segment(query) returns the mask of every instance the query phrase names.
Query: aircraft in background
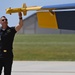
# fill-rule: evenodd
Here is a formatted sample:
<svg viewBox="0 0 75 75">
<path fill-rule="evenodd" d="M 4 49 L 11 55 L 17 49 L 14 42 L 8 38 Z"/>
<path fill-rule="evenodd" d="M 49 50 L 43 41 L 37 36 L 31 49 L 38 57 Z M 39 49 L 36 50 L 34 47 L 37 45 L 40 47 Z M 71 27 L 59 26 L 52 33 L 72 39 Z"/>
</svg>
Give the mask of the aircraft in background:
<svg viewBox="0 0 75 75">
<path fill-rule="evenodd" d="M 22 5 L 22 8 L 7 8 L 6 10 L 6 14 L 10 14 L 19 12 L 23 12 L 24 15 L 28 14 L 27 13 L 27 11 L 32 11 L 36 10 L 37 12 L 38 23 L 39 27 L 43 28 L 47 28 L 62 29 L 75 30 L 75 3 L 63 4 L 53 5 L 41 6 L 43 7 L 39 6 L 33 6 L 27 7 L 25 3 Z"/>
</svg>

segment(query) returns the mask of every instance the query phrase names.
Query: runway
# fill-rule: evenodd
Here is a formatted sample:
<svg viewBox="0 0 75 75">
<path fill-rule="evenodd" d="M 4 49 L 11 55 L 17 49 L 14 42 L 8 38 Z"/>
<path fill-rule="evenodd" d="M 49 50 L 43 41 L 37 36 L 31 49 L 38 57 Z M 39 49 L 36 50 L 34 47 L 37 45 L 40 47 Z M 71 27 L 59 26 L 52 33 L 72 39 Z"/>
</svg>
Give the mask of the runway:
<svg viewBox="0 0 75 75">
<path fill-rule="evenodd" d="M 73 61 L 15 61 L 13 62 L 12 71 L 12 75 L 75 75 L 75 62 Z M 3 74 L 2 73 L 2 75 L 3 75 Z"/>
</svg>

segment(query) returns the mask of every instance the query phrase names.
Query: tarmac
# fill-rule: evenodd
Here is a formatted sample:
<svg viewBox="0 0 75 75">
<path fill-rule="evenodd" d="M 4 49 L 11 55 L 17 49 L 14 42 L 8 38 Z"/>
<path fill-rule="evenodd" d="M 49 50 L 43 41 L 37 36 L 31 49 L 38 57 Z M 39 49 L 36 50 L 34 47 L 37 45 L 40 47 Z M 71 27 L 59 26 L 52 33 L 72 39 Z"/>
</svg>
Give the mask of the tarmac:
<svg viewBox="0 0 75 75">
<path fill-rule="evenodd" d="M 12 74 L 10 75 L 75 75 L 75 61 L 14 61 L 13 63 L 12 70 Z M 1 74 L 3 75 L 3 73 Z"/>
</svg>

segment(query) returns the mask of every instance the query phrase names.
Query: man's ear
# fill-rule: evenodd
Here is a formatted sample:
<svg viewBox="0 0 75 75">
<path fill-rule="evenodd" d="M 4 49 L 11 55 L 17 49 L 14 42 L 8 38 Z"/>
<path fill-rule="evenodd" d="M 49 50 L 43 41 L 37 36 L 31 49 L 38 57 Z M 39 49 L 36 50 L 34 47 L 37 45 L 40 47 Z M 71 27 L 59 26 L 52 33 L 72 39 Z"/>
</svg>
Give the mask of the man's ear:
<svg viewBox="0 0 75 75">
<path fill-rule="evenodd" d="M 0 19 L 0 25 L 1 23 L 1 17 Z"/>
<path fill-rule="evenodd" d="M 7 21 L 7 25 L 8 23 L 8 19 L 6 17 Z"/>
</svg>

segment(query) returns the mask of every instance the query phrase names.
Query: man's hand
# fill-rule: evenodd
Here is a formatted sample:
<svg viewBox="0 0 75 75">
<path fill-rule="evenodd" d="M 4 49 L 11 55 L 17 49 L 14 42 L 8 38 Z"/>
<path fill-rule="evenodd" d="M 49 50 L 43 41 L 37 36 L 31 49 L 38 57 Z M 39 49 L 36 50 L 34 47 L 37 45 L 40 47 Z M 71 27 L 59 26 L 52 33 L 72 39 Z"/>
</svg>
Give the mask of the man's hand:
<svg viewBox="0 0 75 75">
<path fill-rule="evenodd" d="M 20 11 L 18 14 L 19 18 L 22 18 L 22 13 Z"/>
</svg>

